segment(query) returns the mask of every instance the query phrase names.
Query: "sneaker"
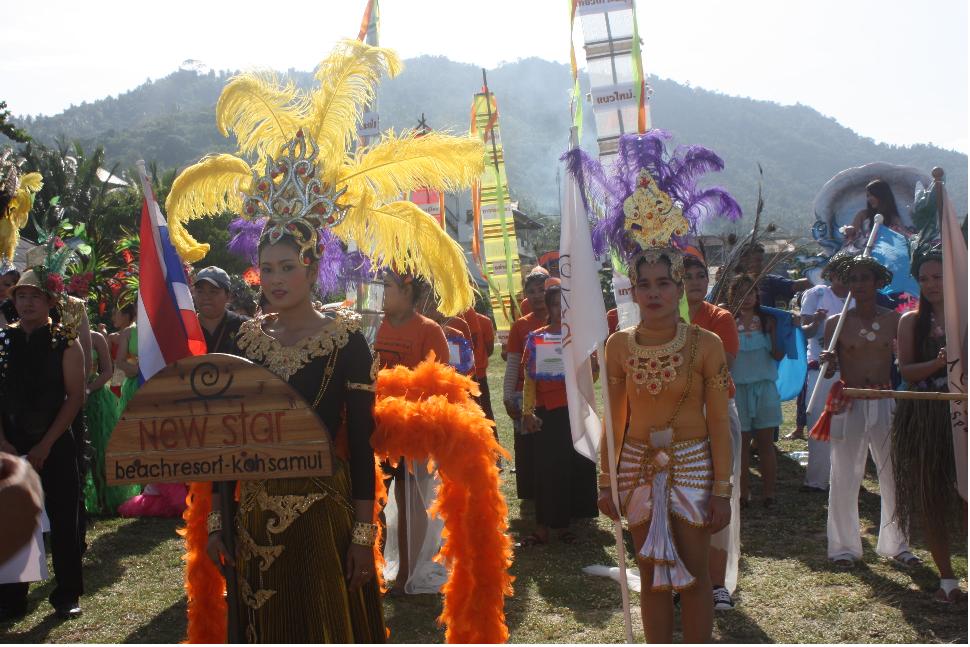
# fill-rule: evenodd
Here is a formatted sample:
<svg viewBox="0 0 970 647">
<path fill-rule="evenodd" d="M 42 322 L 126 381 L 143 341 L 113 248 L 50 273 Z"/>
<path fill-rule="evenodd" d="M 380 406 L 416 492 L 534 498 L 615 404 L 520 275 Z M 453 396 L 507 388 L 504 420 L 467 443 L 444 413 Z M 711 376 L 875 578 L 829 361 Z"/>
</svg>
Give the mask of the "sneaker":
<svg viewBox="0 0 970 647">
<path fill-rule="evenodd" d="M 716 610 L 730 610 L 734 609 L 734 602 L 728 590 L 722 586 L 713 586 L 713 608 Z"/>
</svg>

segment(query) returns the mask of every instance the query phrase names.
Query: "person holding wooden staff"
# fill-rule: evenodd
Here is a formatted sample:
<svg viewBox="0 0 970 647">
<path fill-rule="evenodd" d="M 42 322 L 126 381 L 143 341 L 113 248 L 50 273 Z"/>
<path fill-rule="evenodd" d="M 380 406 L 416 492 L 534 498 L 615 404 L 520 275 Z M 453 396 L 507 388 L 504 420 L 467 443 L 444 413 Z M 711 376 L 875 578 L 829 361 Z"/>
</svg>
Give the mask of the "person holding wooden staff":
<svg viewBox="0 0 970 647">
<path fill-rule="evenodd" d="M 896 518 L 895 488 L 889 438 L 894 402 L 883 399 L 855 399 L 844 397 L 841 390 L 845 387 L 891 389 L 891 367 L 894 360 L 893 348 L 900 314 L 875 304 L 877 291 L 891 282 L 892 273 L 871 256 L 859 255 L 842 261 L 837 268 L 840 277 L 848 286 L 856 305 L 847 310 L 835 351 L 824 350 L 818 358 L 826 368 L 824 377 L 829 380 L 838 368 L 842 378 L 830 389 L 824 413 L 812 431 L 812 437 L 831 441 L 831 472 L 827 528 L 829 559 L 842 568 L 851 568 L 862 555 L 858 508 L 859 489 L 864 476 L 867 452 L 871 454 L 877 469 L 881 499 L 881 519 L 876 552 L 908 568 L 916 565 L 921 561 L 910 552 L 906 537 Z M 825 347 L 829 348 L 841 314 L 830 317 L 826 322 Z"/>
<path fill-rule="evenodd" d="M 961 500 L 955 486 L 956 477 L 949 404 L 944 400 L 918 400 L 902 399 L 897 402 L 892 427 L 892 460 L 896 497 L 896 517 L 903 530 L 910 532 L 920 525 L 940 574 L 940 584 L 932 599 L 943 604 L 953 604 L 961 593 L 950 559 L 950 528 L 956 528 L 959 518 L 966 526 L 966 503 Z M 921 287 L 918 310 L 905 313 L 900 319 L 897 338 L 900 371 L 908 391 L 943 392 L 948 391 L 947 376 L 946 337 L 944 327 L 943 270 L 941 248 L 917 245 L 911 271 Z"/>
<path fill-rule="evenodd" d="M 839 263 L 853 255 L 841 251 L 830 258 L 822 272 L 822 278 L 830 283 L 815 286 L 804 293 L 801 308 L 801 327 L 807 341 L 808 369 L 806 398 L 815 389 L 820 377 L 820 367 L 819 356 L 823 348 L 825 322 L 831 314 L 841 311 L 848 296 L 848 286 L 841 280 L 837 271 Z M 804 482 L 801 491 L 827 493 L 831 468 L 829 443 L 809 437 L 807 441 L 809 453 Z M 824 407 L 823 399 L 817 397 L 811 408 L 806 411 L 808 429 L 812 428 L 820 416 Z M 837 373 L 830 378 L 823 380 L 819 387 L 826 392 L 838 377 Z"/>
</svg>

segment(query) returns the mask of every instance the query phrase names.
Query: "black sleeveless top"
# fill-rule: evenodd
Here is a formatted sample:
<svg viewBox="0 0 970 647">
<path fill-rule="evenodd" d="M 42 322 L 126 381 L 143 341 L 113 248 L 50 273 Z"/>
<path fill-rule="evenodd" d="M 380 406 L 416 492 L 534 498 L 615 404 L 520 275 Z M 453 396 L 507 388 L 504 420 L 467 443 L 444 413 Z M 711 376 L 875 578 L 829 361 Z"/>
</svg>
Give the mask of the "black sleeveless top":
<svg viewBox="0 0 970 647">
<path fill-rule="evenodd" d="M 56 417 L 66 398 L 63 371 L 63 356 L 68 347 L 75 342 L 76 335 L 71 335 L 61 324 L 49 324 L 36 329 L 29 335 L 16 323 L 0 331 L 0 402 L 5 436 L 19 451 L 26 452 L 43 438 Z"/>
</svg>

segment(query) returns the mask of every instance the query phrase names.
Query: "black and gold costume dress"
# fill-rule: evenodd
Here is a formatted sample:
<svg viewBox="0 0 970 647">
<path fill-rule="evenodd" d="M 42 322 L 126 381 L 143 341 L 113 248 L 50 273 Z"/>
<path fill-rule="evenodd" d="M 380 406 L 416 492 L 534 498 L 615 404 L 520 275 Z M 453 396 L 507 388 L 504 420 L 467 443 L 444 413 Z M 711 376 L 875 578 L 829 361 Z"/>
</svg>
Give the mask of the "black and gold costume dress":
<svg viewBox="0 0 970 647">
<path fill-rule="evenodd" d="M 334 440 L 339 429 L 346 424 L 349 460 L 336 459 L 334 476 L 323 478 L 301 478 L 242 481 L 237 526 L 237 569 L 239 585 L 241 635 L 249 642 L 298 643 L 384 643 L 386 635 L 377 580 L 371 580 L 355 593 L 348 592 L 344 569 L 354 520 L 353 500 L 373 500 L 375 493 L 375 461 L 369 438 L 374 427 L 374 381 L 377 369 L 367 343 L 360 331 L 360 316 L 346 309 L 326 312 L 331 319 L 317 334 L 286 347 L 264 332 L 263 327 L 272 314 L 242 323 L 237 340 L 242 355 L 274 372 L 298 391 L 315 410 Z"/>
<path fill-rule="evenodd" d="M 900 400 L 896 401 L 891 435 L 893 468 L 896 490 L 896 517 L 904 531 L 911 533 L 916 528 L 921 526 L 924 519 L 934 519 L 944 523 L 958 519 L 959 501 L 949 402 L 936 400 Z M 942 369 L 931 376 L 917 383 L 905 385 L 907 391 L 944 392 L 948 390 L 946 369 Z M 929 335 L 918 341 L 916 362 L 931 361 L 945 345 L 945 337 Z"/>
</svg>

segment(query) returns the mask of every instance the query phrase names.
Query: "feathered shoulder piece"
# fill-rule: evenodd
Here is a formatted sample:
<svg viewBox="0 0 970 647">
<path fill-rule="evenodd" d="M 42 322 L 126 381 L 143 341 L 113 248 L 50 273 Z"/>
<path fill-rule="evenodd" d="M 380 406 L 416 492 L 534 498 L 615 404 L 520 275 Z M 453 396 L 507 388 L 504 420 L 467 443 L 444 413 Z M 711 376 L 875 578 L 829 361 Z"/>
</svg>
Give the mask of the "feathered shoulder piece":
<svg viewBox="0 0 970 647">
<path fill-rule="evenodd" d="M 33 205 L 34 197 L 43 187 L 42 176 L 38 173 L 21 173 L 21 162 L 10 148 L 0 151 L 0 270 L 5 271 L 12 266 L 14 255 L 19 239 L 19 232 L 27 223 L 30 211 Z"/>
<path fill-rule="evenodd" d="M 712 150 L 699 146 L 682 146 L 669 153 L 665 143 L 671 137 L 666 131 L 654 129 L 642 134 L 621 135 L 616 159 L 609 171 L 577 147 L 563 156 L 569 170 L 579 182 L 588 215 L 594 219 L 593 234 L 594 249 L 600 255 L 612 248 L 627 264 L 643 254 L 652 257 L 665 256 L 671 261 L 675 275 L 683 264 L 679 253 L 687 244 L 688 237 L 698 235 L 700 226 L 709 219 L 724 218 L 733 221 L 741 218 L 741 208 L 725 189 L 717 187 L 701 189 L 697 182 L 704 173 L 723 170 L 724 162 Z"/>
<path fill-rule="evenodd" d="M 185 261 L 196 262 L 208 252 L 208 246 L 196 241 L 184 227 L 193 218 L 233 211 L 250 223 L 234 222 L 234 250 L 254 256 L 253 242 L 273 244 L 287 235 L 298 243 L 303 261 L 308 265 L 343 252 L 333 239 L 356 245 L 360 252 L 379 267 L 394 265 L 431 279 L 446 315 L 455 315 L 468 307 L 473 299 L 462 250 L 429 215 L 399 197 L 421 187 L 450 192 L 467 187 L 483 172 L 484 148 L 477 138 L 436 133 L 422 135 L 412 130 L 396 136 L 388 133 L 371 146 L 350 153 L 359 122 L 381 76 L 395 76 L 402 67 L 394 52 L 350 40 L 341 42 L 316 69 L 317 87 L 306 93 L 272 75 L 251 73 L 231 78 L 217 103 L 216 122 L 223 134 L 237 138 L 238 155 L 215 154 L 184 170 L 175 180 L 166 202 L 170 237 Z M 325 259 L 319 268 L 341 266 Z"/>
</svg>

